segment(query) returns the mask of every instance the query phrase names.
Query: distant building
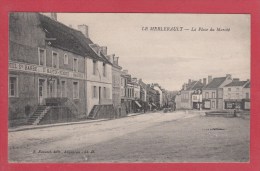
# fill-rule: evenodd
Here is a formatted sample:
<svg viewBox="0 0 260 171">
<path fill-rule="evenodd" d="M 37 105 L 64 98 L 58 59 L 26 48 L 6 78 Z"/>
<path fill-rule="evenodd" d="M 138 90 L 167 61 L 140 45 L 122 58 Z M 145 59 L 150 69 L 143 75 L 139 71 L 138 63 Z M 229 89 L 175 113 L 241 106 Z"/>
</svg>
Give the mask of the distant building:
<svg viewBox="0 0 260 171">
<path fill-rule="evenodd" d="M 148 105 L 150 109 L 151 110 L 160 108 L 160 93 L 156 90 L 154 89 L 152 85 L 148 84 L 147 85 L 147 99 Z"/>
<path fill-rule="evenodd" d="M 121 115 L 121 73 L 122 68 L 123 67 L 119 66 L 118 59 L 119 61 L 119 57 L 115 57 L 115 55 L 112 55 L 108 56 L 109 60 L 113 63 L 112 72 L 112 87 L 113 85 L 112 96 L 113 104 L 117 112 L 117 116 L 120 117 Z"/>
<path fill-rule="evenodd" d="M 140 91 L 140 98 L 143 102 L 147 102 L 147 85 L 141 80 L 143 79 L 139 79 Z"/>
<path fill-rule="evenodd" d="M 234 79 L 232 82 L 224 86 L 223 89 L 224 108 L 227 109 L 246 109 L 246 110 L 250 109 L 250 81 L 239 81 L 238 79 Z"/>
<path fill-rule="evenodd" d="M 123 70 L 121 74 L 121 101 L 122 115 L 126 115 L 133 112 L 133 107 L 132 109 L 133 104 L 132 103 L 134 99 L 134 86 L 131 82 L 131 76 L 132 75 L 128 74 L 128 70 Z"/>
<path fill-rule="evenodd" d="M 192 95 L 195 91 L 200 90 L 202 89 L 204 85 L 203 85 L 201 81 L 192 81 L 190 78 L 188 82 L 189 83 L 184 83 L 181 91 L 180 92 L 180 104 L 177 104 L 175 105 L 180 106 L 180 109 L 191 109 L 196 108 L 197 105 L 195 106 L 192 100 Z"/>
<path fill-rule="evenodd" d="M 230 74 L 227 74 L 226 77 L 219 77 L 212 79 L 214 80 L 210 79 L 213 77 L 209 76 L 209 81 L 207 85 L 203 87 L 202 93 L 203 103 L 203 108 L 206 109 L 213 109 L 222 110 L 223 108 L 223 87 L 228 84 L 232 82 L 232 78 Z"/>
</svg>

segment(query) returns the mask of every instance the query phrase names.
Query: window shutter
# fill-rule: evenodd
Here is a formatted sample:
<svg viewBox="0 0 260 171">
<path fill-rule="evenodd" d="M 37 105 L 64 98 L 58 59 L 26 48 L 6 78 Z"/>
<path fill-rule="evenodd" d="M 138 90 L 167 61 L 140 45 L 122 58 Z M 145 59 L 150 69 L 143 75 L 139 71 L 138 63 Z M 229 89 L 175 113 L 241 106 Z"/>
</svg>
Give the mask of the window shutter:
<svg viewBox="0 0 260 171">
<path fill-rule="evenodd" d="M 92 98 L 94 98 L 94 86 L 91 86 L 91 90 Z"/>
<path fill-rule="evenodd" d="M 110 88 L 107 88 L 107 97 L 106 95 L 107 99 L 110 99 Z"/>
</svg>

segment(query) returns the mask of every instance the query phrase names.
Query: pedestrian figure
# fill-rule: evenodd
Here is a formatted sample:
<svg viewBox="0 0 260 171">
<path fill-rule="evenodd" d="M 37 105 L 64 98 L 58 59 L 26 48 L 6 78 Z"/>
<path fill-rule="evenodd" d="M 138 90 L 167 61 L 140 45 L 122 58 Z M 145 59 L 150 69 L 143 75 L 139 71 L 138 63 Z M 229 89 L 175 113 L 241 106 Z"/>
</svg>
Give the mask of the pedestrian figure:
<svg viewBox="0 0 260 171">
<path fill-rule="evenodd" d="M 234 117 L 237 117 L 237 112 L 235 108 L 234 111 Z"/>
</svg>

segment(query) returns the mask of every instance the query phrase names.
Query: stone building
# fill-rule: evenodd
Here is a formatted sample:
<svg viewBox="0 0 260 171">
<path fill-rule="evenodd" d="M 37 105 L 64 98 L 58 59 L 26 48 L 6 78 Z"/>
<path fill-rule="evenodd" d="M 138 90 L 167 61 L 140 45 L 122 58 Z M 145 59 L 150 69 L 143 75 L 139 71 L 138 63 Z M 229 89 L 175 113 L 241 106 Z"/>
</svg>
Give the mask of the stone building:
<svg viewBox="0 0 260 171">
<path fill-rule="evenodd" d="M 87 26 L 79 26 L 80 31 L 76 30 L 56 21 L 56 18 L 50 18 L 38 13 L 11 13 L 9 20 L 9 116 L 10 125 L 25 124 L 38 124 L 41 119 L 43 123 L 61 122 L 68 121 L 87 116 L 95 104 L 112 104 L 112 64 L 102 54 L 97 52 L 90 45 L 94 43 L 88 37 Z"/>
<path fill-rule="evenodd" d="M 195 91 L 200 90 L 202 89 L 204 85 L 203 85 L 201 81 L 192 81 L 190 78 L 188 82 L 189 83 L 184 83 L 181 91 L 180 92 L 180 101 L 177 101 L 181 103 L 175 105 L 179 107 L 179 109 L 192 109 L 196 106 L 194 106 L 194 101 L 192 101 L 192 93 L 193 95 Z"/>
<path fill-rule="evenodd" d="M 121 108 L 122 108 L 121 112 L 123 116 L 124 116 L 130 113 L 133 113 L 133 108 L 134 92 L 134 86 L 131 82 L 131 76 L 132 75 L 128 74 L 128 70 L 123 70 L 121 74 Z"/>
<path fill-rule="evenodd" d="M 207 85 L 205 86 L 204 86 L 202 95 L 203 101 L 203 108 L 206 109 L 215 109 L 222 110 L 223 108 L 223 87 L 228 84 L 232 82 L 232 78 L 230 74 L 227 74 L 226 77 L 219 77 L 215 78 L 212 80 L 210 75 L 209 77 L 209 81 Z"/>
<path fill-rule="evenodd" d="M 155 109 L 159 109 L 160 107 L 160 93 L 156 90 L 153 88 L 153 85 L 147 84 L 147 99 L 146 99 L 148 103 L 148 105 L 150 109 L 151 110 Z"/>
<path fill-rule="evenodd" d="M 245 81 L 239 81 L 239 79 L 233 79 L 233 81 L 223 87 L 223 95 L 224 105 L 224 109 L 244 109 L 249 110 L 250 108 L 250 82 L 249 80 Z"/>
<path fill-rule="evenodd" d="M 117 112 L 117 116 L 120 117 L 121 115 L 121 78 L 122 68 L 123 67 L 119 66 L 118 59 L 119 61 L 119 57 L 115 57 L 115 55 L 114 54 L 107 57 L 111 60 L 112 60 L 113 65 L 112 70 L 112 85 L 113 87 L 112 92 L 112 96 L 113 104 Z"/>
</svg>

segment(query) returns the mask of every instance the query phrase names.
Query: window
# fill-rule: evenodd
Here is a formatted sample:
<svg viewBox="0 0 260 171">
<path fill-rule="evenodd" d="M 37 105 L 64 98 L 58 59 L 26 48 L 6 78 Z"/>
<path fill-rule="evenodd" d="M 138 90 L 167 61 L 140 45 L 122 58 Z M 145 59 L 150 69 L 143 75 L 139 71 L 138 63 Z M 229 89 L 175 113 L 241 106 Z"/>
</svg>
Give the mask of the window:
<svg viewBox="0 0 260 171">
<path fill-rule="evenodd" d="M 228 88 L 228 91 L 231 91 L 231 88 Z"/>
<path fill-rule="evenodd" d="M 246 93 L 246 99 L 249 99 L 249 93 Z"/>
<path fill-rule="evenodd" d="M 64 64 L 68 64 L 68 55 L 66 54 L 64 54 Z"/>
<path fill-rule="evenodd" d="M 124 84 L 124 80 L 125 79 L 121 78 L 121 86 L 125 85 Z"/>
<path fill-rule="evenodd" d="M 93 74 L 96 75 L 97 69 L 97 61 L 94 61 L 93 59 Z"/>
<path fill-rule="evenodd" d="M 107 64 L 103 63 L 103 76 L 106 77 L 106 65 Z"/>
<path fill-rule="evenodd" d="M 79 83 L 77 82 L 73 82 L 73 98 L 75 99 L 79 99 Z"/>
<path fill-rule="evenodd" d="M 106 99 L 106 87 L 104 87 L 103 90 L 103 98 Z"/>
<path fill-rule="evenodd" d="M 76 71 L 77 73 L 78 69 L 78 59 L 76 58 L 74 58 L 73 63 L 73 71 Z"/>
<path fill-rule="evenodd" d="M 205 94 L 205 98 L 208 99 L 209 97 L 209 93 L 207 91 Z"/>
<path fill-rule="evenodd" d="M 97 87 L 95 86 L 93 86 L 92 95 L 93 98 L 97 98 Z"/>
<path fill-rule="evenodd" d="M 66 81 L 61 81 L 61 97 L 66 97 L 67 96 L 66 89 L 67 89 L 66 85 Z"/>
<path fill-rule="evenodd" d="M 212 98 L 217 98 L 215 96 L 215 92 L 212 92 Z"/>
<path fill-rule="evenodd" d="M 44 49 L 40 49 L 39 47 L 38 51 L 39 61 L 39 65 L 44 66 L 46 66 L 46 50 Z"/>
<path fill-rule="evenodd" d="M 215 101 L 212 101 L 211 105 L 212 103 L 212 108 L 215 108 Z"/>
<path fill-rule="evenodd" d="M 58 68 L 58 62 L 59 64 L 58 59 L 58 53 L 54 52 L 52 52 L 52 67 L 54 68 Z"/>
<path fill-rule="evenodd" d="M 106 98 L 109 99 L 110 97 L 110 89 L 108 88 L 106 88 Z"/>
<path fill-rule="evenodd" d="M 18 83 L 17 79 L 18 81 L 17 77 L 13 76 L 9 77 L 9 96 L 12 97 L 18 97 Z"/>
</svg>

